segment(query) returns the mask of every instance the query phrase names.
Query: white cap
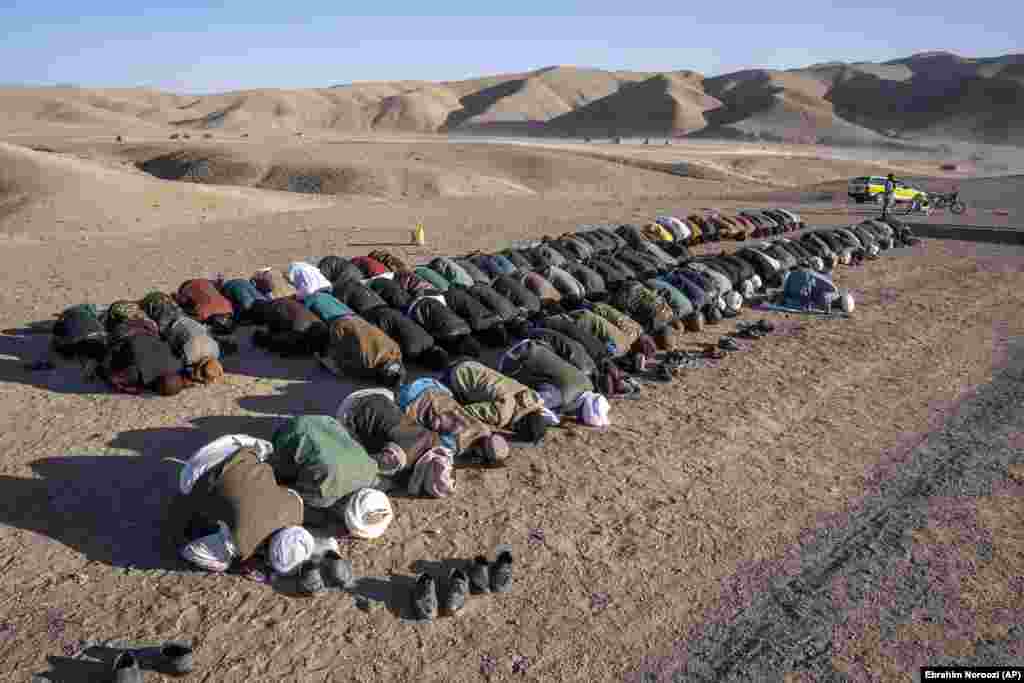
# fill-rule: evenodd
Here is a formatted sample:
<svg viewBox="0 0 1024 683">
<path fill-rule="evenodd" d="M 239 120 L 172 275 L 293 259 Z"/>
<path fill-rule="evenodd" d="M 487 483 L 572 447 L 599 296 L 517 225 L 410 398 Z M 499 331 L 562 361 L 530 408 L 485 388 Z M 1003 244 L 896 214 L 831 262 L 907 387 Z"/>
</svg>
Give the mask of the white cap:
<svg viewBox="0 0 1024 683">
<path fill-rule="evenodd" d="M 386 531 L 393 519 L 393 510 L 387 495 L 376 489 L 363 488 L 352 494 L 345 509 L 345 523 L 352 536 L 365 539 L 374 539 L 380 537 Z"/>
</svg>

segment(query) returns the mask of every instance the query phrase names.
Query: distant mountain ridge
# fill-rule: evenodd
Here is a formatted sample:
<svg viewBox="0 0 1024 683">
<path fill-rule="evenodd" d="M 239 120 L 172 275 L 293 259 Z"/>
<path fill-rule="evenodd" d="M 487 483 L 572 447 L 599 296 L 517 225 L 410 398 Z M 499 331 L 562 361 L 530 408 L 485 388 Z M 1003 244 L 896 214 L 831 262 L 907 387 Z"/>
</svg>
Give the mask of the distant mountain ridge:
<svg viewBox="0 0 1024 683">
<path fill-rule="evenodd" d="M 0 109 L 8 115 L 7 127 L 29 120 L 68 125 L 107 123 L 204 130 L 298 132 L 324 129 L 341 133 L 441 133 L 578 137 L 701 137 L 843 144 L 873 144 L 941 137 L 964 141 L 1024 146 L 1024 53 L 975 59 L 937 50 L 885 62 L 826 62 L 792 70 L 750 69 L 708 78 L 693 71 L 646 72 L 614 71 L 568 66 L 553 66 L 525 72 L 443 82 L 409 81 L 367 82 L 299 90 L 258 89 L 199 96 L 176 95 L 143 89 L 13 88 L 0 92 Z"/>
</svg>

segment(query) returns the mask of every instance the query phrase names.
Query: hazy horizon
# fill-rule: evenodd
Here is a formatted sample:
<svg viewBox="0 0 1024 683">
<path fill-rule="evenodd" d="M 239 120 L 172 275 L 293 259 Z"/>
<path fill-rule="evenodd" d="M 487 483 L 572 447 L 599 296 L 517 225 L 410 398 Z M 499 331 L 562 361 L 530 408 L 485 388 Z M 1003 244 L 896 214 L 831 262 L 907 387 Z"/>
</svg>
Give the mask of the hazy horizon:
<svg viewBox="0 0 1024 683">
<path fill-rule="evenodd" d="M 285 7 L 261 7 L 230 1 L 215 9 L 187 0 L 175 7 L 139 6 L 119 0 L 89 6 L 90 16 L 77 18 L 71 3 L 19 5 L 2 13 L 6 32 L 0 47 L 0 82 L 16 86 L 147 87 L 188 95 L 256 88 L 311 88 L 358 82 L 401 80 L 450 81 L 564 65 L 624 71 L 671 71 L 685 69 L 711 76 L 751 68 L 792 69 L 825 62 L 888 61 L 927 51 L 946 51 L 973 58 L 1021 52 L 1021 40 L 1010 33 L 1023 22 L 1024 10 L 984 0 L 973 4 L 967 20 L 949 24 L 945 18 L 965 8 L 944 0 L 917 7 L 866 1 L 823 8 L 807 0 L 749 6 L 716 5 L 702 9 L 699 17 L 673 16 L 668 2 L 650 3 L 651 16 L 568 15 L 578 3 L 524 3 L 516 8 L 537 13 L 530 16 L 460 16 L 453 10 L 476 8 L 468 3 L 447 3 L 453 16 L 338 16 L 326 2 L 306 2 L 300 17 Z M 595 13 L 610 7 L 610 3 L 590 2 L 584 8 Z M 413 8 L 399 1 L 393 9 Z"/>
</svg>

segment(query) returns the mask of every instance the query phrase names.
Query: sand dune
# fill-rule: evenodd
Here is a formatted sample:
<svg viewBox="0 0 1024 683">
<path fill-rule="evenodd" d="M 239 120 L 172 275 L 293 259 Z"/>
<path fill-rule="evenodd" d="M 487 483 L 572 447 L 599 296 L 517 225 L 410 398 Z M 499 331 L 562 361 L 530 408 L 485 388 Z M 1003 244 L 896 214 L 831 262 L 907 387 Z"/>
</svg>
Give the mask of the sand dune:
<svg viewBox="0 0 1024 683">
<path fill-rule="evenodd" d="M 99 233 L 125 231 L 143 232 L 169 225 L 247 217 L 257 214 L 310 208 L 324 201 L 293 194 L 259 192 L 240 188 L 191 185 L 160 180 L 130 168 L 119 168 L 62 154 L 39 152 L 18 146 L 0 142 L 0 232 L 7 234 Z"/>
<path fill-rule="evenodd" d="M 50 141 L 50 153 L 8 144 L 0 146 L 0 230 L 8 234 L 63 234 L 153 230 L 165 226 L 242 218 L 260 213 L 310 209 L 329 205 L 336 198 L 406 201 L 463 198 L 541 197 L 604 201 L 704 191 L 720 192 L 721 181 L 743 184 L 752 180 L 737 173 L 674 172 L 668 162 L 589 156 L 571 150 L 502 145 L 414 143 L 343 143 L 326 145 L 221 143 L 185 144 L 170 141 L 130 144 L 82 142 L 62 145 Z"/>
<path fill-rule="evenodd" d="M 91 126 L 118 132 L 155 129 L 253 135 L 408 133 L 470 133 L 541 136 L 592 136 L 693 135 L 698 137 L 849 144 L 879 144 L 942 136 L 964 141 L 1024 145 L 1024 55 L 971 60 L 940 51 L 882 63 L 831 62 L 788 71 L 753 69 L 707 78 L 694 72 L 628 72 L 563 66 L 449 82 L 402 81 L 355 83 L 317 89 L 293 90 L 260 89 L 199 96 L 174 95 L 141 89 L 12 88 L 0 90 L 0 109 L 8 115 L 0 123 L 0 134 L 20 133 L 39 125 L 61 128 Z"/>
</svg>

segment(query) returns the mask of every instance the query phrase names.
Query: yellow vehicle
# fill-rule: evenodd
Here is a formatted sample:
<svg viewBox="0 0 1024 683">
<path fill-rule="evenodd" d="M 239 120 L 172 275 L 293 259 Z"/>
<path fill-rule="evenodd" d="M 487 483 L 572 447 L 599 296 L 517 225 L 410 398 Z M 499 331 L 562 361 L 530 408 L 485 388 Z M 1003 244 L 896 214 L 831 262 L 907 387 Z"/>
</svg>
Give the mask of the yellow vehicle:
<svg viewBox="0 0 1024 683">
<path fill-rule="evenodd" d="M 858 203 L 870 202 L 881 203 L 884 198 L 886 178 L 881 176 L 872 176 L 870 177 L 859 177 L 851 179 L 848 186 L 848 195 Z M 893 203 L 911 203 L 917 200 L 923 204 L 927 202 L 927 193 L 896 179 L 893 197 Z"/>
</svg>

